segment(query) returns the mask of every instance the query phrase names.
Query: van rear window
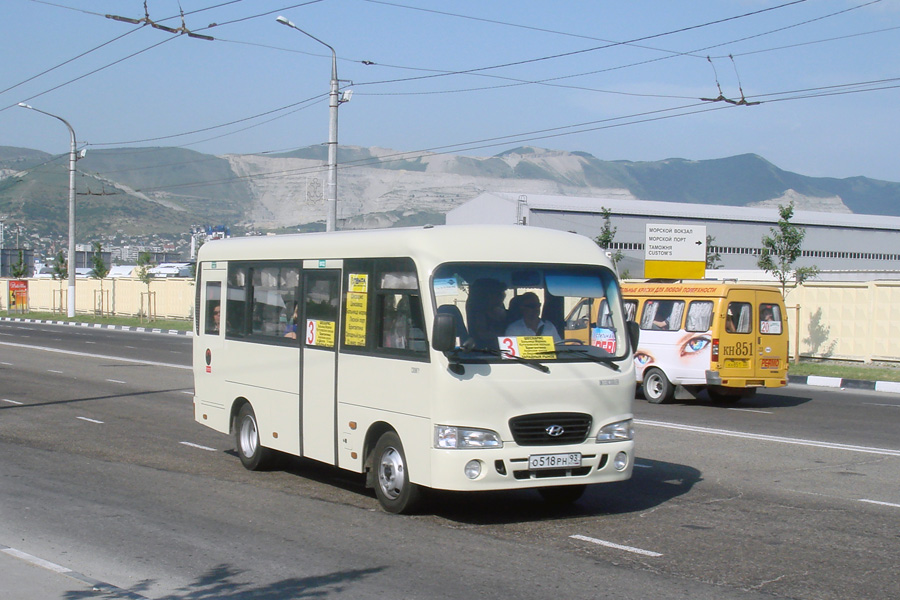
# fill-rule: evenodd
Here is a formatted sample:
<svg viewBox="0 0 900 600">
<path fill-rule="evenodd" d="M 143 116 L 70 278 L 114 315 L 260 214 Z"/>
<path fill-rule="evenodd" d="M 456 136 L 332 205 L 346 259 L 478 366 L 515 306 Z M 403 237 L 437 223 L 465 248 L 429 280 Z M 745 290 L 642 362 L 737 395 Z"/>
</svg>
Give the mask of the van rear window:
<svg viewBox="0 0 900 600">
<path fill-rule="evenodd" d="M 760 320 L 760 325 L 759 330 L 761 334 L 777 335 L 782 333 L 782 325 L 783 321 L 781 307 L 777 304 L 762 303 L 759 308 Z"/>
</svg>

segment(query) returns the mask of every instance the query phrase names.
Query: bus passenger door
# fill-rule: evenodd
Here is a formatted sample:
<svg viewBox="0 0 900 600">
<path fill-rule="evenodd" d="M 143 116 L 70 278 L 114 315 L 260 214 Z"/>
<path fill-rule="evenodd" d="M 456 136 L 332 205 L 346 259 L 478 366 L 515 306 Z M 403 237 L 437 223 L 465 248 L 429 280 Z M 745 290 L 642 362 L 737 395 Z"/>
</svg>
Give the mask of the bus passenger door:
<svg viewBox="0 0 900 600">
<path fill-rule="evenodd" d="M 339 268 L 311 269 L 307 263 L 304 268 L 301 290 L 301 305 L 299 309 L 298 336 L 301 342 L 300 365 L 300 407 L 301 455 L 333 465 L 336 460 L 336 354 L 340 296 L 341 272 Z M 339 261 L 328 261 L 327 267 L 340 266 Z M 305 261 L 315 263 L 319 261 Z"/>
</svg>

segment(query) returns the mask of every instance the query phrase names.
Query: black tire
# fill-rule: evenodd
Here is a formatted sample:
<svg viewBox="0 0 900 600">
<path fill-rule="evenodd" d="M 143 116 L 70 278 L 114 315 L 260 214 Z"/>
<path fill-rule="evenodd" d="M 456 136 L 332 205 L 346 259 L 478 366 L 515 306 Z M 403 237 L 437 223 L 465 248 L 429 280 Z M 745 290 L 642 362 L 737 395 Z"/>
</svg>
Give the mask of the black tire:
<svg viewBox="0 0 900 600">
<path fill-rule="evenodd" d="M 235 420 L 234 433 L 235 449 L 244 467 L 252 471 L 264 470 L 270 467 L 273 461 L 273 451 L 260 445 L 259 430 L 254 411 L 249 403 L 245 403 L 241 408 Z"/>
<path fill-rule="evenodd" d="M 390 431 L 383 434 L 377 442 L 373 452 L 374 487 L 377 499 L 385 511 L 396 514 L 407 514 L 413 512 L 420 504 L 423 496 L 421 487 L 410 482 L 404 450 L 399 437 L 395 432 Z"/>
<path fill-rule="evenodd" d="M 645 399 L 650 403 L 659 404 L 669 402 L 674 395 L 674 387 L 661 369 L 653 367 L 646 370 L 643 375 L 642 388 Z"/>
<path fill-rule="evenodd" d="M 572 485 L 538 488 L 538 492 L 548 504 L 557 505 L 565 505 L 573 503 L 580 499 L 586 490 L 587 486 L 583 484 L 581 485 Z"/>
</svg>

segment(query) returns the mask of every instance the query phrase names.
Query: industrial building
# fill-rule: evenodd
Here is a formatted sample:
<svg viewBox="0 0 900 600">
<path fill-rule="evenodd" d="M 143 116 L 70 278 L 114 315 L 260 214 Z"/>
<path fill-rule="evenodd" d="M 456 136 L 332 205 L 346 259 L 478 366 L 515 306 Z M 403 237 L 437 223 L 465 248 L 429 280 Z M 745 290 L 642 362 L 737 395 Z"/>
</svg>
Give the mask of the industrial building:
<svg viewBox="0 0 900 600">
<path fill-rule="evenodd" d="M 610 210 L 610 224 L 616 231 L 611 251 L 620 250 L 625 257 L 619 265 L 621 271 L 627 271 L 630 277 L 643 277 L 646 224 L 703 225 L 711 239 L 710 252 L 719 254 L 721 271 L 758 271 L 757 262 L 762 249 L 762 240 L 778 224 L 778 208 L 756 208 L 633 200 L 618 198 L 591 198 L 486 192 L 447 213 L 446 224 L 503 223 L 559 229 L 595 238 L 601 234 L 604 223 L 602 210 Z M 791 223 L 805 231 L 802 256 L 794 266 L 816 266 L 820 271 L 818 279 L 824 281 L 867 281 L 900 278 L 900 218 L 875 215 L 795 210 Z M 708 270 L 707 277 L 715 276 L 716 272 Z"/>
</svg>

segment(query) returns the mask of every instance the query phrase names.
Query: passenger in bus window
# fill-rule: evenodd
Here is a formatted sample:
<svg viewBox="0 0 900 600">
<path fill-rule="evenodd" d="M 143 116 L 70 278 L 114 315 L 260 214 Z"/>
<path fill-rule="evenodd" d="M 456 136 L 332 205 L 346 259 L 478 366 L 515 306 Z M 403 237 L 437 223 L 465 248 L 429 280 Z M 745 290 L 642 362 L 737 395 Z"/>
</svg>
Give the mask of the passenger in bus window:
<svg viewBox="0 0 900 600">
<path fill-rule="evenodd" d="M 207 334 L 218 335 L 220 328 L 220 313 L 221 309 L 219 301 L 215 301 L 210 303 L 209 309 L 211 314 L 211 319 L 207 326 L 206 331 Z"/>
<path fill-rule="evenodd" d="M 284 337 L 293 339 L 297 339 L 298 317 L 298 303 L 294 302 L 293 315 L 287 324 L 285 328 Z"/>
<path fill-rule="evenodd" d="M 761 312 L 761 321 L 774 321 L 774 317 L 771 308 L 767 307 L 764 307 Z"/>
<path fill-rule="evenodd" d="M 555 326 L 551 323 L 540 318 L 540 313 L 541 303 L 537 295 L 531 291 L 521 295 L 521 300 L 519 306 L 522 314 L 522 318 L 510 324 L 505 333 L 506 336 L 550 336 L 556 341 L 560 341 L 561 338 Z"/>
<path fill-rule="evenodd" d="M 498 338 L 505 335 L 507 311 L 504 305 L 506 286 L 501 282 L 495 279 L 478 279 L 470 285 L 469 296 L 466 302 L 466 312 L 469 331 L 478 348 L 499 349 Z"/>
</svg>

